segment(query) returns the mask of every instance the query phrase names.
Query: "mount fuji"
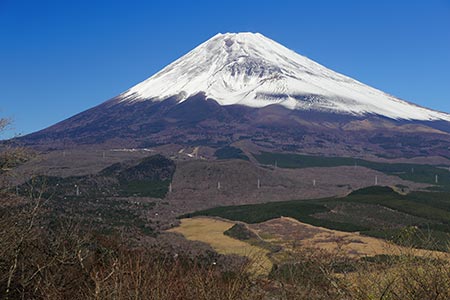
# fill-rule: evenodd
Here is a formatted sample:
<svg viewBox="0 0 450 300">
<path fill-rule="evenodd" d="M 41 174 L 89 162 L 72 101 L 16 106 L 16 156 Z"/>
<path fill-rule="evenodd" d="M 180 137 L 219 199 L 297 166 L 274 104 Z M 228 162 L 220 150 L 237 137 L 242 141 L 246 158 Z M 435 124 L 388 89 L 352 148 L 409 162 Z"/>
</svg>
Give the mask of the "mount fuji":
<svg viewBox="0 0 450 300">
<path fill-rule="evenodd" d="M 200 145 L 215 148 L 227 145 L 248 145 L 262 149 L 328 154 L 370 154 L 396 157 L 434 155 L 450 156 L 450 114 L 425 108 L 395 97 L 331 70 L 301 55 L 258 33 L 228 33 L 216 35 L 146 80 L 104 103 L 45 129 L 17 139 L 22 143 L 36 147 L 59 148 L 83 145 L 137 147 L 155 147 L 168 144 L 183 145 Z"/>
</svg>

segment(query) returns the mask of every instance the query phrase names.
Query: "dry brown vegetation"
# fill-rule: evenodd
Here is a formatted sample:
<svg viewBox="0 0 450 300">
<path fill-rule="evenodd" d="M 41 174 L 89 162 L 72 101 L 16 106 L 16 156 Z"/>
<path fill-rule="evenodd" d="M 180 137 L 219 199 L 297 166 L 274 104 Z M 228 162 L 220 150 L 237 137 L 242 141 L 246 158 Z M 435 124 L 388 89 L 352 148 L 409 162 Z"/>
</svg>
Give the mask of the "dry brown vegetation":
<svg viewBox="0 0 450 300">
<path fill-rule="evenodd" d="M 159 248 L 131 247 L 118 237 L 103 236 L 79 226 L 77 222 L 69 219 L 53 220 L 49 223 L 45 198 L 38 197 L 20 198 L 3 192 L 0 225 L 0 297 L 4 299 L 234 299 L 423 299 L 448 299 L 450 295 L 450 270 L 448 261 L 437 258 L 430 252 L 429 256 L 417 258 L 413 254 L 413 250 L 404 247 L 398 255 L 361 259 L 350 258 L 337 251 L 327 251 L 318 249 L 302 248 L 286 257 L 283 263 L 275 265 L 268 276 L 254 277 L 249 263 L 232 263 L 214 254 L 191 256 L 185 253 L 176 253 Z"/>
<path fill-rule="evenodd" d="M 293 251 L 302 248 L 325 250 L 329 252 L 338 252 L 348 257 L 359 258 L 380 255 L 398 255 L 407 252 L 414 256 L 423 257 L 433 256 L 439 258 L 450 260 L 450 255 L 443 252 L 419 249 L 415 249 L 409 246 L 403 247 L 381 239 L 362 235 L 357 232 L 345 232 L 337 230 L 333 230 L 304 223 L 292 218 L 286 217 L 283 217 L 260 223 L 248 225 L 250 228 L 266 241 L 280 245 L 284 248 Z"/>
<path fill-rule="evenodd" d="M 9 206 L 2 206 L 0 226 L 0 298 L 5 299 L 225 299 L 247 299 L 254 296 L 253 285 L 246 273 L 247 263 L 231 264 L 223 262 L 215 255 L 192 257 L 184 253 L 177 254 L 166 252 L 156 247 L 148 248 L 133 248 L 117 237 L 108 237 L 97 235 L 92 231 L 87 231 L 72 220 L 56 220 L 50 223 L 46 218 L 45 200 L 41 198 L 19 199 L 14 196 L 3 194 L 1 203 Z"/>
<path fill-rule="evenodd" d="M 272 268 L 272 264 L 267 255 L 270 251 L 230 237 L 223 234 L 224 232 L 232 227 L 235 223 L 224 220 L 220 220 L 216 218 L 212 218 L 198 217 L 200 218 L 182 219 L 180 226 L 174 228 L 169 230 L 171 232 L 176 232 L 182 234 L 186 239 L 200 241 L 208 244 L 216 251 L 221 254 L 229 255 L 231 254 L 248 257 L 250 260 L 249 271 L 258 274 L 268 274 Z"/>
</svg>

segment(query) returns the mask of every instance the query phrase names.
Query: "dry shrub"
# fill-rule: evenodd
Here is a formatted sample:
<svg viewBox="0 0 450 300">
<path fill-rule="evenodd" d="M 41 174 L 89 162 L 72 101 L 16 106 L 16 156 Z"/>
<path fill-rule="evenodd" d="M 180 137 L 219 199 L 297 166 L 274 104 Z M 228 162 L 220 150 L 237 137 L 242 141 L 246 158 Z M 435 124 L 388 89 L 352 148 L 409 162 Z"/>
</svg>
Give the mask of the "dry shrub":
<svg viewBox="0 0 450 300">
<path fill-rule="evenodd" d="M 416 245 L 429 246 L 426 248 L 433 248 L 436 242 L 430 235 L 417 232 L 417 228 L 413 227 L 405 227 L 400 235 L 398 243 L 403 246 L 398 246 L 392 245 L 391 253 L 395 253 L 395 255 L 382 255 L 364 260 L 358 267 L 356 271 L 347 278 L 352 284 L 351 291 L 354 299 L 384 299 L 395 300 L 406 299 L 429 300 L 450 299 L 450 258 L 449 253 L 441 252 L 425 251 L 417 252 Z"/>
<path fill-rule="evenodd" d="M 214 265 L 206 267 L 186 257 L 170 257 L 166 254 L 155 252 L 136 252 L 122 253 L 116 261 L 105 269 L 98 269 L 91 273 L 96 286 L 94 294 L 94 299 L 224 299 L 258 299 L 251 291 L 251 282 L 242 270 L 238 270 L 233 274 L 224 274 L 217 270 Z"/>
<path fill-rule="evenodd" d="M 275 293 L 279 299 L 347 299 L 347 284 L 337 273 L 345 273 L 353 270 L 354 261 L 342 255 L 338 252 L 330 252 L 318 249 L 298 248 L 295 252 L 291 253 L 290 257 L 287 261 L 280 265 L 275 265 L 269 276 L 270 279 L 279 283 L 279 288 Z"/>
<path fill-rule="evenodd" d="M 448 258 L 443 258 L 442 255 L 432 254 L 422 257 L 415 256 L 412 247 L 395 256 L 387 256 L 383 257 L 383 261 L 374 265 L 369 263 L 361 265 L 358 271 L 347 279 L 352 282 L 352 294 L 354 299 L 378 299 L 399 300 L 403 299 L 420 300 L 428 300 L 450 299 L 450 264 Z"/>
</svg>

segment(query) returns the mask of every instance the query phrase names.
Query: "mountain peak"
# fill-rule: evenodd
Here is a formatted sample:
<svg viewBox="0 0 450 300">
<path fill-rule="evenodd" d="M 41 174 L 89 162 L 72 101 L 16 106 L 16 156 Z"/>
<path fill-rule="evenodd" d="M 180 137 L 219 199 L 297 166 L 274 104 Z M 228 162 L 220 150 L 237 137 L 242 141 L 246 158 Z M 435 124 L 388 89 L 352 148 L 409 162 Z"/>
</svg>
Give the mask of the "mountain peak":
<svg viewBox="0 0 450 300">
<path fill-rule="evenodd" d="M 225 33 L 219 33 L 215 35 L 212 39 L 216 37 L 236 37 L 238 36 L 243 38 L 252 36 L 256 36 L 265 38 L 265 36 L 257 32 L 227 32 Z"/>
<path fill-rule="evenodd" d="M 146 101 L 161 101 L 175 96 L 181 102 L 198 93 L 204 93 L 208 98 L 216 101 L 221 105 L 242 105 L 259 108 L 274 104 L 278 104 L 290 109 L 320 111 L 356 115 L 374 114 L 396 119 L 435 120 L 441 119 L 450 121 L 450 115 L 423 108 L 399 99 L 329 69 L 291 50 L 259 33 L 241 32 L 243 33 L 219 33 L 169 65 L 148 79 L 138 84 L 119 96 L 119 101 L 131 102 Z"/>
</svg>

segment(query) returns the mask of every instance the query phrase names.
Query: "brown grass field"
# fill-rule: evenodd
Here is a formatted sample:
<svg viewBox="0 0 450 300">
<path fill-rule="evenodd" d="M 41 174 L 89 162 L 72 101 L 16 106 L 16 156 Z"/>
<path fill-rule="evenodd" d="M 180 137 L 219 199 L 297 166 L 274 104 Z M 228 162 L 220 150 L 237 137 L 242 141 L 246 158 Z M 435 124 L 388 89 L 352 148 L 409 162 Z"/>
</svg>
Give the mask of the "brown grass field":
<svg viewBox="0 0 450 300">
<path fill-rule="evenodd" d="M 227 230 L 231 228 L 235 223 L 230 221 L 220 220 L 215 218 L 197 217 L 199 218 L 183 219 L 182 218 L 180 226 L 174 228 L 169 230 L 171 232 L 176 232 L 182 234 L 186 239 L 191 240 L 200 241 L 208 244 L 216 251 L 221 254 L 230 255 L 232 254 L 247 257 L 251 260 L 251 268 L 253 273 L 262 275 L 266 274 L 271 270 L 272 264 L 267 255 L 269 251 L 249 244 L 245 242 L 232 238 L 223 234 Z"/>
<path fill-rule="evenodd" d="M 283 251 L 269 257 L 269 251 L 225 235 L 224 232 L 231 228 L 235 222 L 222 219 L 205 217 L 198 217 L 187 219 L 181 219 L 181 226 L 168 230 L 172 232 L 176 232 L 181 234 L 188 240 L 200 241 L 210 245 L 214 250 L 221 254 L 231 254 L 248 257 L 252 262 L 252 270 L 257 274 L 268 274 L 273 264 L 282 262 L 285 251 L 292 253 L 298 252 L 304 249 L 316 249 L 339 254 L 351 258 L 359 258 L 380 255 L 399 255 L 407 253 L 420 257 L 434 257 L 450 259 L 447 253 L 417 249 L 412 249 L 398 246 L 384 240 L 365 236 L 355 233 L 332 230 L 303 223 L 291 218 L 283 217 L 256 224 L 247 225 L 249 229 L 255 233 L 264 241 L 282 247 Z"/>
<path fill-rule="evenodd" d="M 266 241 L 280 245 L 285 249 L 295 251 L 295 249 L 300 247 L 304 248 L 319 249 L 326 250 L 332 252 L 338 252 L 349 257 L 356 258 L 386 254 L 389 255 L 397 255 L 410 250 L 381 239 L 366 236 L 351 232 L 344 232 L 336 230 L 332 230 L 303 223 L 292 218 L 283 217 L 281 218 L 273 219 L 262 223 L 249 225 L 248 227 L 256 233 Z M 417 249 L 413 249 L 413 254 L 417 256 L 428 256 L 430 255 L 444 257 L 448 258 L 448 254 L 440 252 Z"/>
</svg>

